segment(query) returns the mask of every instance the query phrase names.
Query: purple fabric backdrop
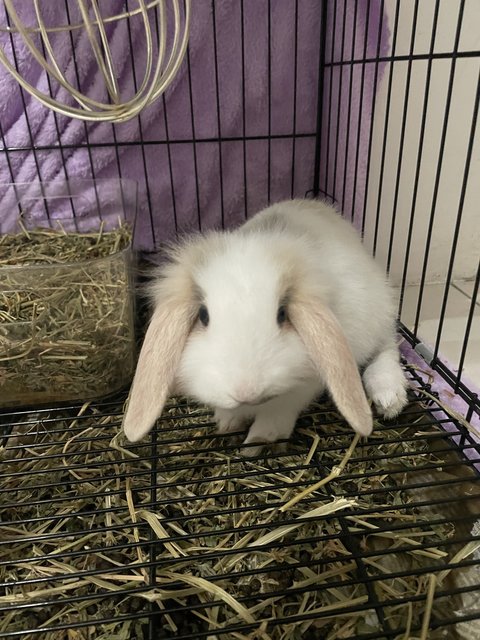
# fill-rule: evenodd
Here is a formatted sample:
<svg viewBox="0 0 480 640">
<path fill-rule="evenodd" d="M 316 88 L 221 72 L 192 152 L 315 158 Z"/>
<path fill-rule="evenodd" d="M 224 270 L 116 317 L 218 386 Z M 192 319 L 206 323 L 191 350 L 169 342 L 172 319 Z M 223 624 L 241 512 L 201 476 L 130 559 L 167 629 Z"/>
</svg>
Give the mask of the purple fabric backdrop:
<svg viewBox="0 0 480 640">
<path fill-rule="evenodd" d="M 123 176 L 140 181 L 140 209 L 137 246 L 150 250 L 179 231 L 235 224 L 273 200 L 304 195 L 313 184 L 321 4 L 316 0 L 299 0 L 297 15 L 293 0 L 276 0 L 270 4 L 270 57 L 268 6 L 266 0 L 243 0 L 243 21 L 240 2 L 232 0 L 215 1 L 215 17 L 209 0 L 192 1 L 193 10 L 188 58 L 165 96 L 132 121 L 117 126 L 82 122 L 53 114 L 24 92 L 25 108 L 19 87 L 4 69 L 0 69 L 0 121 L 3 137 L 2 146 L 20 148 L 0 155 L 0 182 L 30 182 L 39 178 L 61 182 L 66 176 L 79 178 Z M 367 149 L 374 80 L 374 65 L 369 64 L 362 75 L 362 66 L 327 68 L 323 140 L 324 149 L 322 177 L 329 192 L 342 190 L 342 182 L 346 185 L 345 210 L 352 207 L 352 177 L 357 148 L 362 159 L 355 187 L 358 200 L 362 198 L 364 174 L 363 160 Z M 345 12 L 339 1 L 336 15 L 328 14 L 327 62 L 331 60 L 332 34 L 337 33 L 332 59 L 348 58 L 355 43 L 355 55 L 375 56 L 380 32 L 382 52 L 389 38 L 385 19 L 380 30 L 380 0 L 360 0 L 355 14 L 353 3 L 347 2 Z M 92 97 L 107 98 L 84 30 L 75 30 L 72 35 L 80 87 Z M 133 91 L 132 59 L 125 20 L 109 27 L 109 36 L 120 84 L 127 96 Z M 16 37 L 15 50 L 21 73 L 42 91 L 49 92 L 47 80 Z M 51 37 L 60 65 L 74 82 L 76 72 L 69 33 L 58 33 Z M 131 19 L 130 24 L 137 77 L 141 76 L 145 55 L 143 28 L 139 19 Z M 337 171 L 335 186 L 325 172 L 333 159 L 326 156 L 327 127 L 330 140 L 338 139 L 335 162 L 342 167 L 347 152 L 346 172 Z M 41 3 L 47 26 L 66 22 L 63 2 Z M 35 24 L 32 6 L 24 4 L 22 17 L 27 24 Z M 13 209 L 10 197 L 0 191 L 0 212 Z M 119 2 L 102 1 L 102 11 L 119 12 Z M 55 85 L 51 88 L 56 97 L 73 102 Z M 339 99 L 340 91 L 347 96 L 352 72 L 351 101 Z M 68 3 L 71 23 L 77 20 L 74 3 Z M 343 53 L 340 49 L 342 25 L 346 25 Z M 1 34 L 1 42 L 10 50 L 9 35 Z M 115 139 L 122 145 L 114 148 Z M 342 105 L 339 113 L 335 103 Z"/>
<path fill-rule="evenodd" d="M 352 219 L 358 229 L 362 228 L 367 177 L 367 165 L 375 104 L 376 91 L 385 70 L 385 63 L 374 62 L 376 58 L 388 55 L 390 44 L 390 34 L 383 2 L 371 2 L 364 0 L 357 3 L 330 3 L 326 47 L 326 67 L 324 77 L 324 101 L 321 144 L 320 187 L 325 193 L 332 197 L 348 218 Z"/>
</svg>

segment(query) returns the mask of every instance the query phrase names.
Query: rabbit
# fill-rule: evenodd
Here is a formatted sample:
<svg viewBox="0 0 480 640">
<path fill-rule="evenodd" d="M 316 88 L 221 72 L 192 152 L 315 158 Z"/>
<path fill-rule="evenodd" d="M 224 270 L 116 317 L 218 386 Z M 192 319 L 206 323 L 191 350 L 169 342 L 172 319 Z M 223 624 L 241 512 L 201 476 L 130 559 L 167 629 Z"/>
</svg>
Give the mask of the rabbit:
<svg viewBox="0 0 480 640">
<path fill-rule="evenodd" d="M 122 428 L 129 441 L 138 441 L 151 430 L 170 393 L 188 395 L 213 408 L 219 433 L 239 430 L 244 424 L 251 423 L 244 444 L 259 443 L 260 447 L 248 447 L 241 451 L 255 455 L 264 444 L 290 438 L 299 414 L 327 389 L 342 416 L 355 432 L 367 437 L 373 430 L 373 418 L 368 396 L 383 417 L 394 418 L 407 403 L 406 380 L 401 367 L 396 339 L 395 306 L 384 274 L 365 249 L 355 229 L 330 205 L 320 200 L 290 200 L 271 205 L 233 231 L 214 231 L 188 238 L 170 250 L 168 262 L 160 270 L 149 289 L 155 307 L 139 357 Z"/>
</svg>

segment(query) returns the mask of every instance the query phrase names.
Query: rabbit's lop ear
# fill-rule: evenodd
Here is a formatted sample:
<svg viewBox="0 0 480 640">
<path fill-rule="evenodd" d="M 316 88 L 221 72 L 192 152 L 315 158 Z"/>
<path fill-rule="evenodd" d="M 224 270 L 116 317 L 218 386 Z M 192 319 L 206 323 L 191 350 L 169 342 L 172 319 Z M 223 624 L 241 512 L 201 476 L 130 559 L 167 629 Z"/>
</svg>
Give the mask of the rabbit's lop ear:
<svg viewBox="0 0 480 640">
<path fill-rule="evenodd" d="M 338 409 L 353 429 L 361 435 L 366 436 L 372 432 L 373 426 L 372 413 L 362 383 L 357 364 L 344 334 L 334 314 L 324 305 L 320 301 L 313 299 L 293 301 L 289 308 L 289 317 L 294 327 L 300 336 L 319 374 L 325 381 L 332 397 Z"/>
<path fill-rule="evenodd" d="M 129 441 L 136 442 L 146 435 L 152 428 L 156 420 L 161 414 L 172 385 L 184 347 L 195 318 L 196 308 L 191 301 L 174 294 L 168 296 L 157 305 L 147 331 L 139 357 L 136 370 L 129 397 L 128 405 L 123 422 L 123 430 Z"/>
</svg>

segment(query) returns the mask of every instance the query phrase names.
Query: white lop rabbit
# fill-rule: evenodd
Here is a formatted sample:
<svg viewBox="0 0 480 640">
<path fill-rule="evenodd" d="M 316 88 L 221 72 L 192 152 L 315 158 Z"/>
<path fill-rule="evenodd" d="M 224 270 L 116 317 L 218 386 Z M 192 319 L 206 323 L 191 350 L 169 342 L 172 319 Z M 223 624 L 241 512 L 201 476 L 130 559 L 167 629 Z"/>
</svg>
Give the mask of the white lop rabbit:
<svg viewBox="0 0 480 640">
<path fill-rule="evenodd" d="M 366 436 L 372 432 L 372 415 L 365 391 L 383 417 L 395 417 L 406 404 L 406 382 L 400 365 L 395 333 L 395 308 L 383 273 L 364 248 L 355 229 L 325 202 L 309 200 L 291 200 L 272 205 L 232 232 L 213 232 L 188 239 L 170 252 L 170 261 L 161 269 L 151 288 L 155 309 L 141 351 L 122 428 L 131 442 L 139 441 L 153 426 L 171 392 L 183 393 L 213 407 L 220 433 L 235 430 L 247 421 L 253 422 L 244 443 L 269 443 L 291 436 L 298 414 L 327 388 L 341 414 L 356 432 Z M 363 368 L 363 386 L 358 367 Z"/>
</svg>

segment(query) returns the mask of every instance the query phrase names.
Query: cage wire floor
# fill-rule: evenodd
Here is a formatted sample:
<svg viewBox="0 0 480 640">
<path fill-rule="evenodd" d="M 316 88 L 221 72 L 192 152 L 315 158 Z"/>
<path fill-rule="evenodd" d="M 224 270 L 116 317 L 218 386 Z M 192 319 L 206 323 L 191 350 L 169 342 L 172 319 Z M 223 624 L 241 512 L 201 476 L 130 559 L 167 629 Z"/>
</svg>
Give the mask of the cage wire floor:
<svg viewBox="0 0 480 640">
<path fill-rule="evenodd" d="M 474 463 L 480 462 L 478 447 L 462 423 L 446 417 L 414 368 L 408 368 L 412 403 L 396 421 L 378 422 L 373 436 L 352 448 L 353 434 L 327 402 L 319 402 L 300 418 L 293 440 L 252 459 L 239 456 L 240 435 L 216 436 L 211 412 L 180 399 L 170 403 L 149 441 L 127 446 L 119 432 L 124 397 L 100 403 L 1 415 L 3 438 L 0 469 L 0 638 L 88 640 L 93 639 L 286 639 L 480 638 L 480 530 L 471 531 L 480 515 L 480 486 Z M 449 419 L 456 426 L 457 446 L 441 427 Z"/>
</svg>

